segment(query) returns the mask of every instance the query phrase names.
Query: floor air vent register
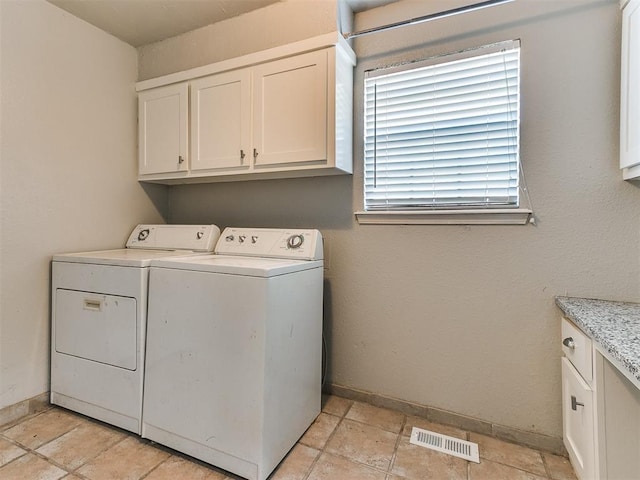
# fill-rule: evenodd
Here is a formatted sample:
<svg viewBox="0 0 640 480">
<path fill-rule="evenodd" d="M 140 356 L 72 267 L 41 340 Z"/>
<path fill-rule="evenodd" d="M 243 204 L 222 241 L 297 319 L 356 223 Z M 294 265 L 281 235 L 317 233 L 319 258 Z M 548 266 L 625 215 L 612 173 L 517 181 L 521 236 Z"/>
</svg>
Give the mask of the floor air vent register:
<svg viewBox="0 0 640 480">
<path fill-rule="evenodd" d="M 416 445 L 431 449 L 436 451 L 479 463 L 479 453 L 478 444 L 474 443 L 422 429 L 413 427 L 410 440 L 410 443 Z"/>
</svg>

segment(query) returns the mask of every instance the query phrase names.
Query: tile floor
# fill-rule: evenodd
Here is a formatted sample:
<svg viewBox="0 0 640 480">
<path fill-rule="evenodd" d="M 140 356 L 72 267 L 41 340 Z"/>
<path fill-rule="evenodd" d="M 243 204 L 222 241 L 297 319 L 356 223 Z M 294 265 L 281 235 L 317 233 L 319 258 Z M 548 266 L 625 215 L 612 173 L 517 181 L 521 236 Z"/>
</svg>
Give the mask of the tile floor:
<svg viewBox="0 0 640 480">
<path fill-rule="evenodd" d="M 271 480 L 403 480 L 453 479 L 476 480 L 525 480 L 546 479 L 559 480 L 576 479 L 566 458 L 508 443 L 489 437 L 447 426 L 430 423 L 423 419 L 334 396 L 324 396 L 322 413 L 271 476 Z M 118 429 L 56 407 L 43 411 L 0 428 L 0 480 L 169 480 L 236 480 L 240 478 Z M 478 464 L 409 444 L 409 437 L 412 425 L 478 443 L 481 459 Z"/>
</svg>

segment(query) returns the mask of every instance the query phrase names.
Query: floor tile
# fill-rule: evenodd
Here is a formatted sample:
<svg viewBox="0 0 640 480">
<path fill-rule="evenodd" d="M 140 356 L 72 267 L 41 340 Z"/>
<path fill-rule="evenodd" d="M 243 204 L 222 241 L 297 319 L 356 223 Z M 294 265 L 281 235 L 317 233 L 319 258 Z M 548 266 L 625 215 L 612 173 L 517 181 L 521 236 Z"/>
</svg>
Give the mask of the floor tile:
<svg viewBox="0 0 640 480">
<path fill-rule="evenodd" d="M 530 449 L 483 435 L 468 432 L 455 427 L 437 424 L 420 417 L 414 417 L 337 397 L 324 395 L 323 412 L 271 475 L 269 480 L 482 480 L 577 480 L 567 458 Z M 45 412 L 27 417 L 6 427 L 0 434 L 0 479 L 9 480 L 244 480 L 239 477 L 178 453 L 172 455 L 167 449 L 159 448 L 135 435 L 56 407 Z M 409 435 L 413 426 L 478 443 L 482 461 L 478 464 L 410 444 Z"/>
<path fill-rule="evenodd" d="M 413 480 L 467 480 L 467 461 L 459 458 L 422 447 L 410 444 L 408 437 L 403 437 L 398 447 L 391 472 L 392 473 Z"/>
<path fill-rule="evenodd" d="M 320 458 L 313 468 L 307 480 L 356 480 L 385 480 L 386 476 L 385 473 L 351 461 L 345 458 L 325 453 Z"/>
<path fill-rule="evenodd" d="M 65 476 L 67 472 L 30 453 L 0 467 L 0 478 L 3 480 L 30 480 L 34 479 L 41 480 L 58 480 Z"/>
<path fill-rule="evenodd" d="M 459 439 L 466 440 L 467 438 L 467 433 L 466 431 L 456 427 L 439 424 L 432 422 L 420 417 L 408 416 L 403 431 L 403 436 L 410 437 L 413 427 L 431 431 Z"/>
<path fill-rule="evenodd" d="M 354 402 L 352 406 L 346 415 L 346 418 L 368 424 L 398 434 L 401 430 L 404 422 L 405 416 L 398 412 L 373 406 L 359 402 Z"/>
<path fill-rule="evenodd" d="M 547 469 L 549 475 L 552 480 L 576 480 L 577 478 L 568 458 L 548 453 L 542 453 Z"/>
<path fill-rule="evenodd" d="M 66 412 L 60 409 L 51 409 L 16 425 L 9 429 L 3 432 L 4 436 L 13 440 L 29 448 L 34 449 L 58 437 L 71 430 L 83 422 L 88 421 L 83 418 Z"/>
<path fill-rule="evenodd" d="M 78 473 L 87 477 L 92 480 L 137 480 L 169 457 L 169 453 L 156 448 L 133 437 L 128 437 L 103 453 L 79 469 Z"/>
<path fill-rule="evenodd" d="M 87 422 L 78 426 L 72 430 L 36 450 L 40 454 L 51 459 L 61 465 L 70 470 L 75 470 L 99 454 L 119 441 L 125 438 L 125 434 L 117 430 L 92 422 Z"/>
<path fill-rule="evenodd" d="M 387 470 L 394 452 L 397 438 L 397 434 L 347 419 L 344 419 L 326 446 L 325 451 L 346 457 L 354 461 L 384 470 Z"/>
<path fill-rule="evenodd" d="M 341 417 L 345 415 L 351 406 L 353 402 L 350 400 L 344 398 L 331 395 L 323 395 L 322 400 L 322 410 L 323 412 Z"/>
<path fill-rule="evenodd" d="M 546 476 L 546 470 L 544 466 L 540 452 L 532 449 L 475 433 L 470 433 L 470 441 L 478 443 L 480 456 L 482 458 L 520 469 L 541 476 Z"/>
<path fill-rule="evenodd" d="M 211 468 L 178 456 L 172 455 L 151 472 L 144 480 L 221 480 L 225 479 L 225 475 Z"/>
<path fill-rule="evenodd" d="M 321 413 L 305 433 L 299 442 L 319 450 L 323 449 L 330 436 L 333 432 L 340 420 L 338 417 L 329 414 Z"/>
<path fill-rule="evenodd" d="M 298 444 L 290 451 L 288 455 L 269 478 L 269 480 L 303 480 L 306 476 L 314 462 L 320 453 L 320 451 L 304 445 Z"/>
<path fill-rule="evenodd" d="M 0 439 L 0 467 L 26 453 L 26 450 L 16 446 L 10 442 L 1 438 Z"/>
<path fill-rule="evenodd" d="M 532 473 L 521 470 L 485 459 L 481 459 L 480 464 L 472 463 L 470 464 L 469 473 L 469 480 L 545 480 L 547 476 L 539 476 Z"/>
</svg>

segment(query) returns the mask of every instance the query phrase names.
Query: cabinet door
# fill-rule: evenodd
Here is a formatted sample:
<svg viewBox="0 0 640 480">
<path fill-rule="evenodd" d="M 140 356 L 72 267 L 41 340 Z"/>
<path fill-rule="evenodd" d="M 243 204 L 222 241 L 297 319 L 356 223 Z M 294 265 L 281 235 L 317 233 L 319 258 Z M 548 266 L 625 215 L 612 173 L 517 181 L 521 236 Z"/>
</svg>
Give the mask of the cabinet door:
<svg viewBox="0 0 640 480">
<path fill-rule="evenodd" d="M 251 107 L 250 72 L 248 68 L 216 75 L 191 82 L 191 171 L 214 169 L 247 168 L 250 164 L 250 119 Z"/>
<path fill-rule="evenodd" d="M 327 50 L 300 55 L 264 64 L 254 68 L 253 132 L 255 163 L 256 169 L 263 165 L 272 167 L 279 164 L 290 166 L 295 163 L 324 162 L 327 157 Z"/>
<path fill-rule="evenodd" d="M 622 30 L 621 85 L 620 162 L 621 169 L 640 164 L 640 0 L 630 0 L 623 9 Z"/>
<path fill-rule="evenodd" d="M 187 163 L 188 145 L 188 87 L 186 83 L 181 83 L 139 93 L 139 175 L 186 171 L 188 167 Z"/>
<path fill-rule="evenodd" d="M 618 370 L 607 360 L 603 360 L 599 353 L 598 360 L 602 370 L 597 388 L 601 395 L 602 400 L 598 405 L 600 420 L 602 427 L 599 438 L 602 447 L 601 451 L 605 459 L 603 476 L 608 479 L 640 479 L 640 391 Z"/>
<path fill-rule="evenodd" d="M 566 358 L 562 358 L 563 439 L 573 466 L 579 479 L 593 479 L 595 474 L 595 439 L 593 401 L 593 392 L 589 386 Z"/>
</svg>

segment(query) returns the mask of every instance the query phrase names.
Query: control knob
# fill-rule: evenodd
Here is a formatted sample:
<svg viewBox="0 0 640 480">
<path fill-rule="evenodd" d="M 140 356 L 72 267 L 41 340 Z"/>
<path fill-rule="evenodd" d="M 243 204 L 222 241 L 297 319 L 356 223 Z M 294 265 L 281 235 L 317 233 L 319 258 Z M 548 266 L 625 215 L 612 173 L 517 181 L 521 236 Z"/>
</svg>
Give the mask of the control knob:
<svg viewBox="0 0 640 480">
<path fill-rule="evenodd" d="M 143 241 L 147 239 L 150 233 L 150 230 L 148 229 L 144 229 L 140 231 L 137 238 L 138 238 L 138 241 Z"/>
<path fill-rule="evenodd" d="M 301 233 L 296 235 L 291 235 L 287 240 L 287 247 L 291 249 L 297 249 L 301 247 L 304 242 L 304 237 Z"/>
</svg>

